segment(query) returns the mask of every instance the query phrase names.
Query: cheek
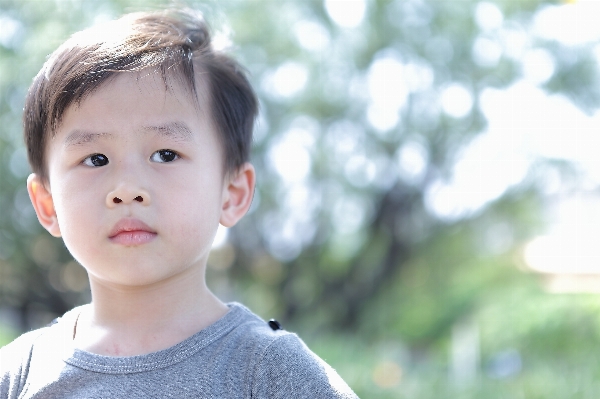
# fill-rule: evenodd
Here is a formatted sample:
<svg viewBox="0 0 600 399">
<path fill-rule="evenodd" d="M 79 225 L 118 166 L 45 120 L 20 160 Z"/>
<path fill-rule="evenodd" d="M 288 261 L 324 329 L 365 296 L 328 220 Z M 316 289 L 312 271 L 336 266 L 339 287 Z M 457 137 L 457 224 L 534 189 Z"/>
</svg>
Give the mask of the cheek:
<svg viewBox="0 0 600 399">
<path fill-rule="evenodd" d="M 218 227 L 219 219 L 219 207 L 215 206 L 216 201 L 203 201 L 200 199 L 196 198 L 196 200 L 187 200 L 185 206 L 185 210 L 179 209 L 173 209 L 173 219 L 177 219 L 179 225 L 189 233 L 194 233 L 199 234 L 208 231 L 212 231 Z"/>
<path fill-rule="evenodd" d="M 95 196 L 92 185 L 88 184 L 80 185 L 78 190 L 68 184 L 57 186 L 53 193 L 54 203 L 58 221 L 64 239 L 67 245 L 73 240 L 82 239 L 88 234 L 98 228 L 94 220 L 98 212 L 98 201 L 94 201 Z"/>
<path fill-rule="evenodd" d="M 167 222 L 173 226 L 181 238 L 187 240 L 198 241 L 198 245 L 200 245 L 208 240 L 212 241 L 219 224 L 221 204 L 220 203 L 220 196 L 216 195 L 214 191 L 209 189 L 200 191 L 191 192 L 179 198 L 178 202 L 165 205 L 170 208 L 160 215 L 160 219 L 164 219 L 162 215 L 169 215 Z"/>
</svg>

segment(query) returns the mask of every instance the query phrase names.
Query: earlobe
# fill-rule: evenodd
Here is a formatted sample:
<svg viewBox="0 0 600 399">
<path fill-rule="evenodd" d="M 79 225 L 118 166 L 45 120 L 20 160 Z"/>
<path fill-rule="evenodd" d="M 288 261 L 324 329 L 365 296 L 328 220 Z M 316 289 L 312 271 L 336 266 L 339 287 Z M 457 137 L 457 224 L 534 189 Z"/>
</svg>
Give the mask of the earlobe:
<svg viewBox="0 0 600 399">
<path fill-rule="evenodd" d="M 253 166 L 249 163 L 245 163 L 229 178 L 224 189 L 224 199 L 221 213 L 220 224 L 226 227 L 231 227 L 237 223 L 246 213 L 250 207 L 254 193 L 255 181 L 255 171 Z"/>
<path fill-rule="evenodd" d="M 61 235 L 51 193 L 45 186 L 38 175 L 32 173 L 28 178 L 27 183 L 27 187 L 30 198 L 40 223 L 49 233 L 56 237 L 60 237 Z"/>
</svg>

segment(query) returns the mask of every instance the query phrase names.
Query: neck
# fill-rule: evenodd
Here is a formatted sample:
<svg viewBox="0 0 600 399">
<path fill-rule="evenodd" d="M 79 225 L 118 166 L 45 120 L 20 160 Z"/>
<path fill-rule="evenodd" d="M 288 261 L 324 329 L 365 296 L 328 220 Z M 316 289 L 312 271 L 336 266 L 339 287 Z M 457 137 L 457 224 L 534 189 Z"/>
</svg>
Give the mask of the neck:
<svg viewBox="0 0 600 399">
<path fill-rule="evenodd" d="M 229 310 L 219 299 L 214 296 L 206 286 L 204 278 L 204 270 L 193 269 L 188 272 L 149 286 L 123 287 L 90 279 L 92 294 L 92 305 L 80 314 L 76 328 L 75 343 L 78 348 L 99 354 L 111 356 L 131 356 L 153 352 L 171 347 L 212 324 L 222 317 Z"/>
</svg>

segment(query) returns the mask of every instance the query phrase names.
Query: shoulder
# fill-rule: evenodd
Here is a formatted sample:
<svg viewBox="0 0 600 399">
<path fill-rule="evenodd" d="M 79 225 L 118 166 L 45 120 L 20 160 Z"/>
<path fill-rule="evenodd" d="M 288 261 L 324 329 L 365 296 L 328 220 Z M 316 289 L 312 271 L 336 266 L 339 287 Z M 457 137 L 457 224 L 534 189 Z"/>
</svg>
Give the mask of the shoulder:
<svg viewBox="0 0 600 399">
<path fill-rule="evenodd" d="M 19 365 L 24 358 L 28 358 L 32 350 L 34 343 L 38 337 L 48 330 L 48 326 L 40 329 L 34 330 L 23 334 L 7 345 L 1 348 L 0 349 L 0 370 L 4 371 L 15 368 L 14 366 Z"/>
<path fill-rule="evenodd" d="M 266 347 L 258 366 L 253 390 L 258 398 L 311 398 L 315 397 L 324 398 L 358 398 L 334 369 L 308 348 L 305 344 L 296 334 L 286 333 L 273 340 L 270 345 Z"/>
<path fill-rule="evenodd" d="M 0 369 L 3 371 L 13 362 L 21 358 L 23 354 L 29 353 L 33 344 L 37 337 L 44 333 L 47 328 L 47 326 L 38 330 L 31 331 L 22 335 L 7 345 L 0 348 Z"/>
<path fill-rule="evenodd" d="M 231 310 L 230 314 L 226 317 L 230 330 L 224 337 L 228 346 L 235 347 L 235 351 L 240 355 L 245 354 L 249 355 L 254 359 L 261 355 L 266 349 L 270 345 L 281 336 L 289 333 L 280 329 L 273 329 L 270 324 L 239 303 L 229 304 Z"/>
<path fill-rule="evenodd" d="M 279 399 L 316 398 L 331 399 L 358 398 L 334 370 L 309 349 L 297 335 L 281 329 L 277 324 L 266 322 L 239 303 L 232 303 L 228 314 L 211 328 L 203 332 L 203 336 L 212 336 L 211 343 L 194 356 L 193 367 L 196 371 L 199 365 L 210 364 L 209 372 L 218 377 L 212 379 L 212 384 L 223 384 L 222 392 L 228 392 L 217 397 L 248 397 L 256 399 Z"/>
<path fill-rule="evenodd" d="M 43 353 L 47 352 L 51 355 L 57 350 L 63 346 L 55 339 L 62 334 L 64 329 L 68 329 L 74 321 L 74 317 L 78 314 L 80 308 L 75 308 L 68 312 L 60 318 L 56 319 L 51 325 L 25 333 L 4 347 L 0 348 L 0 399 L 17 397 L 19 393 L 23 388 L 27 379 L 30 377 L 30 367 L 34 358 L 34 352 L 39 352 Z M 53 350 L 48 351 L 49 348 Z"/>
<path fill-rule="evenodd" d="M 49 329 L 46 327 L 37 330 L 31 331 L 22 335 L 4 347 L 0 348 L 0 398 L 16 397 L 18 393 L 22 389 L 29 370 L 29 365 L 34 344 L 38 337 Z"/>
<path fill-rule="evenodd" d="M 244 346 L 249 345 L 245 350 L 253 353 L 253 361 L 249 362 L 252 369 L 252 397 L 257 398 L 354 398 L 358 398 L 332 367 L 311 351 L 297 335 L 275 327 L 275 331 L 270 325 L 241 305 L 235 305 L 243 311 L 244 316 L 234 333 L 244 337 Z"/>
</svg>

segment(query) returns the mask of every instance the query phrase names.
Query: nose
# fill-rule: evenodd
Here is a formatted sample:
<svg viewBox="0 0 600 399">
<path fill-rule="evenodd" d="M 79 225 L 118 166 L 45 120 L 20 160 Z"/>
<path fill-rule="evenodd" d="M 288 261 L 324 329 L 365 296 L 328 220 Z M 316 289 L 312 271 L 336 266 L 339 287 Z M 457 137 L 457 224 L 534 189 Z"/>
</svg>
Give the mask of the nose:
<svg viewBox="0 0 600 399">
<path fill-rule="evenodd" d="M 135 203 L 146 206 L 151 204 L 151 198 L 149 193 L 135 184 L 129 183 L 121 183 L 114 189 L 109 192 L 106 197 L 106 203 L 107 207 L 112 208 L 121 205 L 127 205 Z"/>
</svg>

